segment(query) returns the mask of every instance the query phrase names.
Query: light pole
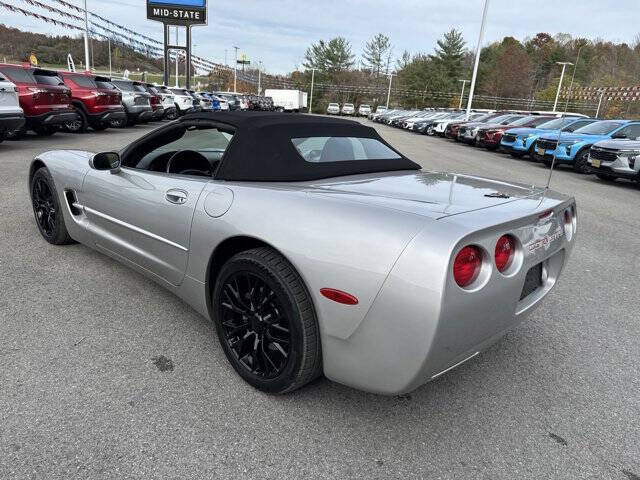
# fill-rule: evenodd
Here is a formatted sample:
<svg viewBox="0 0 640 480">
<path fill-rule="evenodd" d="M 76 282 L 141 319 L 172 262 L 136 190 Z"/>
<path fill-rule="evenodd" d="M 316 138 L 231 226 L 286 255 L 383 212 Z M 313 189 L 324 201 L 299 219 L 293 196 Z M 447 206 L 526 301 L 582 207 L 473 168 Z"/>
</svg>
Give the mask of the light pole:
<svg viewBox="0 0 640 480">
<path fill-rule="evenodd" d="M 468 81 L 469 83 L 469 80 L 459 80 L 457 81 L 462 82 L 462 89 L 459 102 L 459 108 L 457 109 L 461 110 L 462 108 L 462 103 L 464 92 L 465 86 Z"/>
<path fill-rule="evenodd" d="M 234 94 L 237 90 L 237 55 L 239 48 L 240 47 L 234 46 L 233 47 L 235 50 L 234 72 Z"/>
<path fill-rule="evenodd" d="M 178 88 L 179 86 L 179 60 L 180 50 L 175 50 L 176 73 L 175 87 Z M 176 34 L 176 45 L 179 45 L 179 38 L 178 40 L 179 31 L 177 25 L 175 30 Z"/>
<path fill-rule="evenodd" d="M 108 37 L 108 44 L 109 62 L 109 75 L 111 78 L 112 74 L 112 66 L 111 47 L 111 39 L 112 38 Z"/>
<path fill-rule="evenodd" d="M 479 59 L 481 51 L 484 32 L 486 23 L 486 19 L 489 5 L 489 0 L 485 0 L 479 36 L 476 51 L 473 71 L 469 94 L 466 111 L 465 120 L 469 119 L 475 87 L 479 62 Z"/>
<path fill-rule="evenodd" d="M 556 112 L 556 109 L 562 84 L 566 66 L 569 65 L 573 65 L 573 63 L 569 62 L 556 62 L 556 64 L 561 65 L 562 65 L 562 70 L 560 79 L 555 99 L 554 103 L 553 112 Z"/>
<path fill-rule="evenodd" d="M 569 100 L 571 95 L 576 71 L 578 62 L 580 57 L 580 53 L 585 44 L 582 44 L 579 48 L 577 53 L 576 62 L 574 65 L 572 76 L 565 106 L 565 112 L 567 111 L 568 107 Z"/>
<path fill-rule="evenodd" d="M 84 39 L 85 61 L 85 71 L 89 71 L 90 67 L 89 60 L 89 51 L 88 28 L 88 17 L 87 4 L 87 0 L 84 0 L 84 18 L 85 24 Z"/>
<path fill-rule="evenodd" d="M 311 90 L 310 94 L 309 109 L 309 113 L 312 113 L 313 92 L 314 86 L 314 79 L 316 68 L 312 68 Z"/>
<path fill-rule="evenodd" d="M 262 61 L 258 61 L 258 95 L 261 95 L 261 75 L 262 65 Z"/>
<path fill-rule="evenodd" d="M 604 94 L 605 94 L 605 89 L 602 89 L 599 99 L 599 101 L 597 109 L 595 116 L 596 119 L 598 119 L 601 106 Z"/>
<path fill-rule="evenodd" d="M 389 108 L 390 96 L 392 81 L 392 79 L 395 74 L 391 73 L 389 73 L 389 82 L 387 99 L 386 103 L 386 107 L 387 109 Z"/>
</svg>

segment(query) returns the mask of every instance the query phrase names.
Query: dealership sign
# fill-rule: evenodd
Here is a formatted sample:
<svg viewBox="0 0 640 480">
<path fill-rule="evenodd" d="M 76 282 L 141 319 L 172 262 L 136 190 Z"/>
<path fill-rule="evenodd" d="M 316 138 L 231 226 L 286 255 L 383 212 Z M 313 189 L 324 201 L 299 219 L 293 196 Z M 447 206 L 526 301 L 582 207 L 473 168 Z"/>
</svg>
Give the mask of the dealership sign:
<svg viewBox="0 0 640 480">
<path fill-rule="evenodd" d="M 158 21 L 172 25 L 195 25 L 207 23 L 207 0 L 147 0 L 147 18 L 151 20 Z"/>
</svg>

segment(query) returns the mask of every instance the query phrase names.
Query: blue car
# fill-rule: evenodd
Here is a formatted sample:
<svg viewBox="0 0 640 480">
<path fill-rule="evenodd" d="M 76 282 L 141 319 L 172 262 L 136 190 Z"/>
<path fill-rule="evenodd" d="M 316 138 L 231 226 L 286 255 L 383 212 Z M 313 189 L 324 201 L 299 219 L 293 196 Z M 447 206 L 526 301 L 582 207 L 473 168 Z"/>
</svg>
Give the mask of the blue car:
<svg viewBox="0 0 640 480">
<path fill-rule="evenodd" d="M 551 133 L 541 135 L 535 144 L 533 154 L 534 158 L 550 166 L 553 160 L 554 154 L 556 164 L 571 164 L 575 170 L 581 173 L 589 173 L 591 169 L 588 163 L 589 150 L 592 145 L 600 141 L 610 139 L 635 139 L 640 137 L 640 121 L 622 120 L 602 120 L 578 129 L 571 133 Z"/>
<path fill-rule="evenodd" d="M 542 134 L 565 132 L 570 133 L 580 128 L 597 121 L 598 120 L 582 117 L 564 117 L 554 119 L 542 124 L 535 128 L 515 128 L 507 130 L 503 135 L 501 141 L 501 146 L 503 150 L 508 152 L 514 157 L 519 158 L 527 154 L 531 156 L 535 142 Z"/>
</svg>

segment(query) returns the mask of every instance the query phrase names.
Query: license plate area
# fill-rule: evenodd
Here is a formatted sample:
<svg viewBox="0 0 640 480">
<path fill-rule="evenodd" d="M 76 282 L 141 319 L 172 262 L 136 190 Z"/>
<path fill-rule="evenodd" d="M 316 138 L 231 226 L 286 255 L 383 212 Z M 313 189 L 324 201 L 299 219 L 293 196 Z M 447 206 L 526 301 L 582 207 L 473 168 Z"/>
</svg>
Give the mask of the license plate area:
<svg viewBox="0 0 640 480">
<path fill-rule="evenodd" d="M 543 148 L 537 147 L 536 149 L 536 153 L 539 155 L 544 156 L 545 153 L 545 149 Z"/>
<path fill-rule="evenodd" d="M 540 263 L 530 268 L 526 275 L 525 280 L 522 291 L 520 296 L 520 300 L 522 300 L 528 296 L 541 286 L 542 286 L 542 281 L 543 265 L 544 264 Z"/>
<path fill-rule="evenodd" d="M 593 159 L 592 157 L 591 161 L 591 165 L 596 168 L 599 168 L 601 164 L 601 161 L 598 159 Z"/>
</svg>

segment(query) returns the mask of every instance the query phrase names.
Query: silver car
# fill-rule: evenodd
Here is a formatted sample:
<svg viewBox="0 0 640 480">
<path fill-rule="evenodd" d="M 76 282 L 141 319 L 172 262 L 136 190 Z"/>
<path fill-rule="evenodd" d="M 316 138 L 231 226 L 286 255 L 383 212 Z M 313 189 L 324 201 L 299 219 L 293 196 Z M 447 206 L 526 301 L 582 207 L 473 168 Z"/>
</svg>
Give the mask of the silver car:
<svg viewBox="0 0 640 480">
<path fill-rule="evenodd" d="M 122 104 L 124 107 L 126 115 L 126 119 L 122 121 L 120 120 L 114 121 L 111 125 L 115 127 L 121 127 L 125 125 L 131 125 L 150 121 L 153 117 L 153 110 L 149 100 L 151 96 L 147 91 L 145 85 L 140 82 L 123 79 L 114 79 L 110 82 L 122 93 Z"/>
<path fill-rule="evenodd" d="M 145 135 L 119 152 L 50 151 L 35 158 L 29 170 L 29 187 L 35 219 L 44 240 L 57 245 L 79 241 L 148 276 L 181 298 L 214 323 L 223 350 L 235 371 L 254 387 L 277 395 L 297 389 L 323 373 L 330 379 L 359 389 L 384 394 L 406 393 L 475 357 L 533 310 L 556 284 L 575 244 L 577 215 L 574 199 L 547 189 L 465 175 L 425 171 L 382 139 L 375 130 L 356 122 L 316 116 L 255 112 L 192 113 Z"/>
</svg>

